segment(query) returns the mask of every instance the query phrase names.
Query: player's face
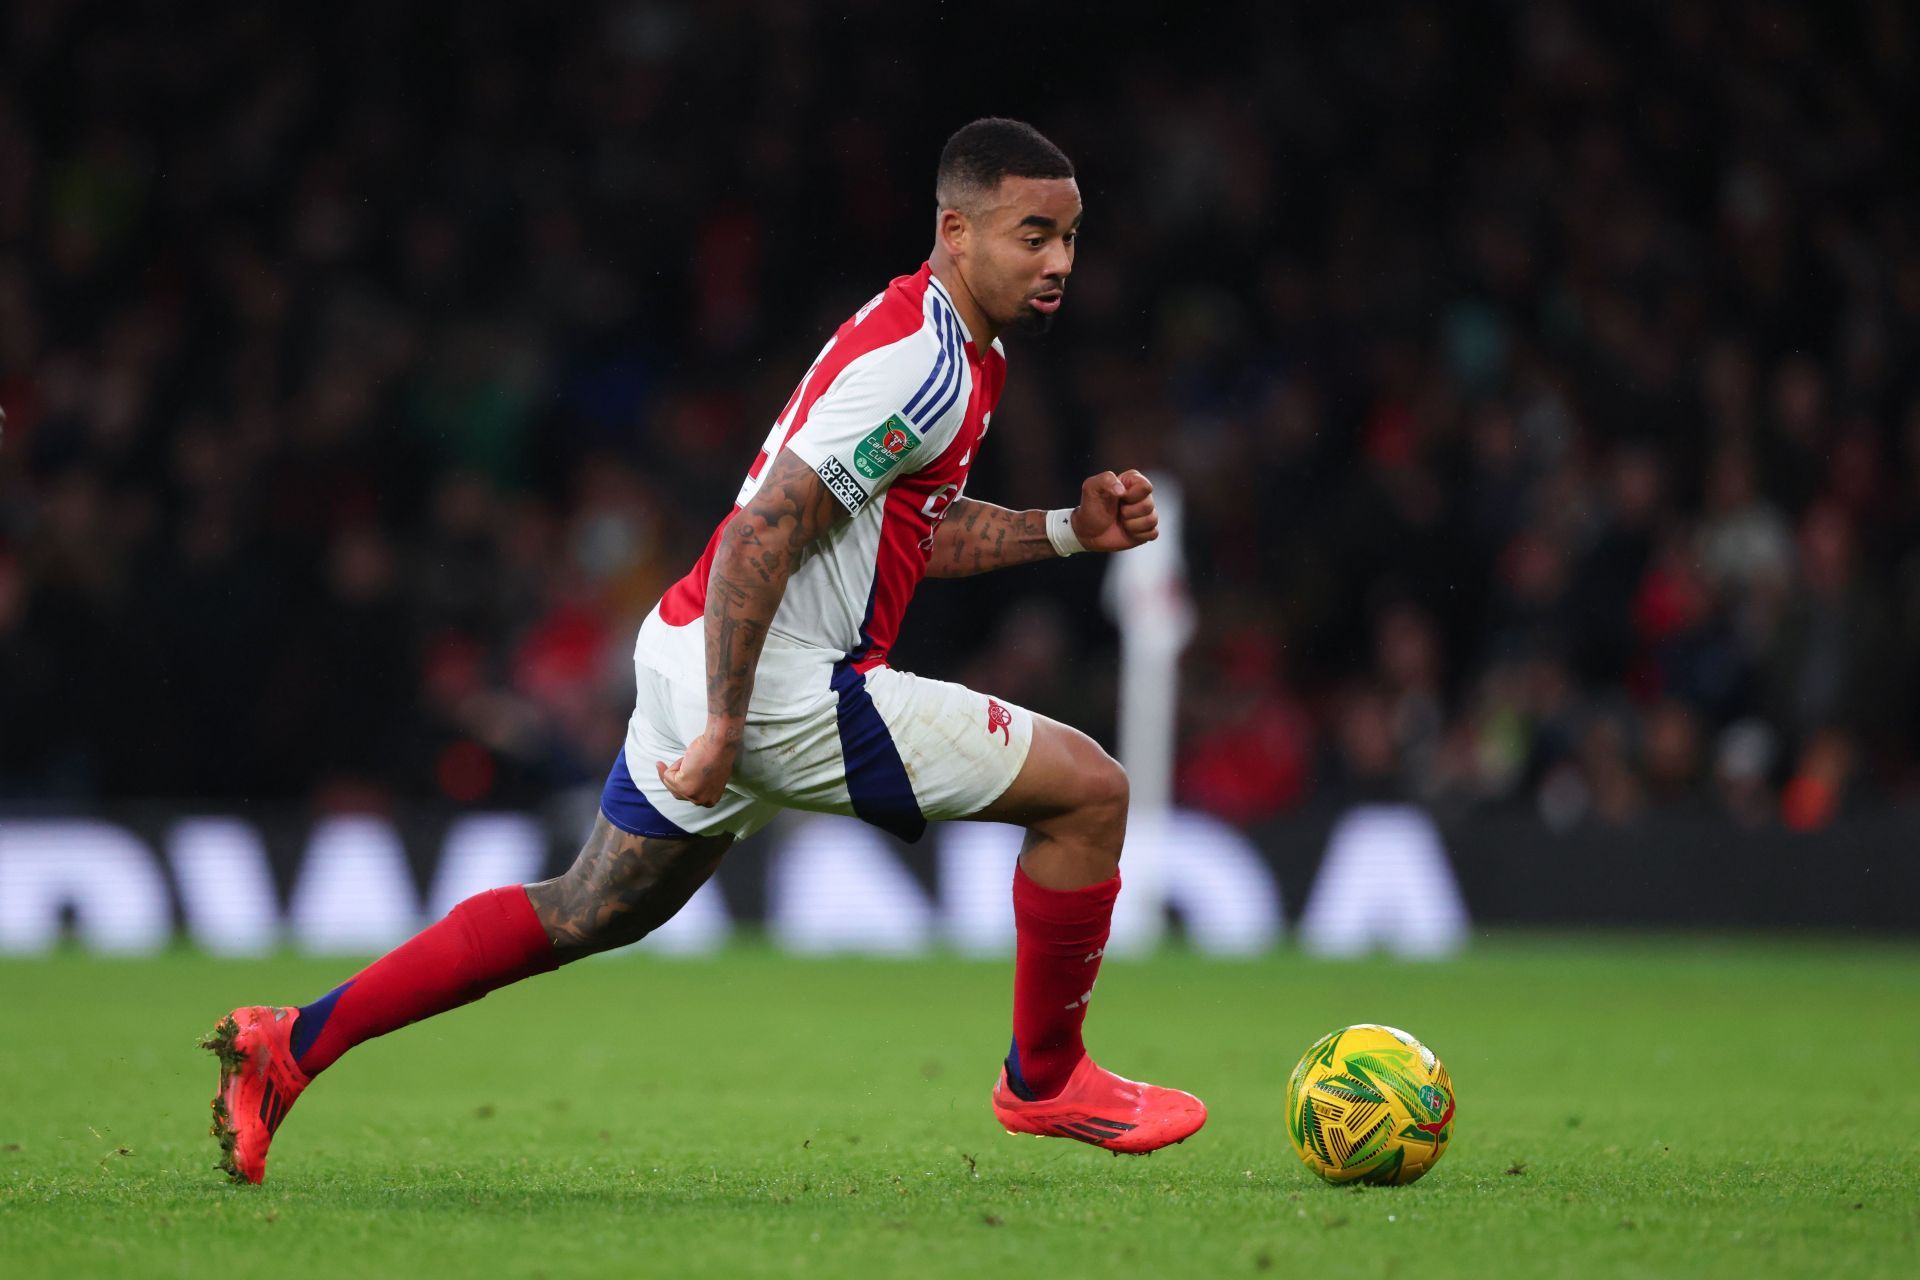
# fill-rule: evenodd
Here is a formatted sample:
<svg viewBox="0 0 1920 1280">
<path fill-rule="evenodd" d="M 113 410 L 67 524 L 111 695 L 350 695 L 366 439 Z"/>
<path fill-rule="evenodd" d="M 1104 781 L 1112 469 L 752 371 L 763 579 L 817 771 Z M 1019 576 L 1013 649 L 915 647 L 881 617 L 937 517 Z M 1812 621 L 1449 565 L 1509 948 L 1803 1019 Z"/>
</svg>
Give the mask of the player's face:
<svg viewBox="0 0 1920 1280">
<path fill-rule="evenodd" d="M 996 188 L 990 206 L 980 211 L 970 258 L 969 287 L 991 321 L 999 327 L 1044 332 L 1063 303 L 1067 279 L 1071 275 L 1082 214 L 1080 194 L 1074 179 L 1006 178 Z"/>
</svg>

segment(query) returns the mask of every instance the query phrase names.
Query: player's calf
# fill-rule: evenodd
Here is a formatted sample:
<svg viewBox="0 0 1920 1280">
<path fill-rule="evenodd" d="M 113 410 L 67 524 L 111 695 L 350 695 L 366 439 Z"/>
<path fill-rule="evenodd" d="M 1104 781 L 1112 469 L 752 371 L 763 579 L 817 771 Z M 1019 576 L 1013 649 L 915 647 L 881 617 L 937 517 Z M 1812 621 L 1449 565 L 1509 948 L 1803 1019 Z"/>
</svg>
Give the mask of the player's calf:
<svg viewBox="0 0 1920 1280">
<path fill-rule="evenodd" d="M 1014 783 L 978 818 L 1022 824 L 1028 833 L 1014 878 L 1013 895 L 1016 941 L 1013 1036 L 1005 1067 L 1010 1096 L 1030 1103 L 1059 1094 L 1085 1058 L 1082 1028 L 1094 990 L 1120 884 L 1118 871 L 1130 795 L 1125 770 L 1085 734 L 1042 717 L 1036 717 L 1031 748 Z"/>
</svg>

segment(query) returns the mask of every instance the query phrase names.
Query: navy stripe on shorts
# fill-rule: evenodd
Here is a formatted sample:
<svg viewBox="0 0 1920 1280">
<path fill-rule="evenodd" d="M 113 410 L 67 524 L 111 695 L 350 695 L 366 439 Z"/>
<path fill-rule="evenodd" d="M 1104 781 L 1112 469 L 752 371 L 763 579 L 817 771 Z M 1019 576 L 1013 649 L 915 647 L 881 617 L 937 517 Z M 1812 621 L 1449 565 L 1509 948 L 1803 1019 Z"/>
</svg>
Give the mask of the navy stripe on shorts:
<svg viewBox="0 0 1920 1280">
<path fill-rule="evenodd" d="M 855 816 L 910 843 L 918 840 L 928 827 L 894 741 L 867 688 L 865 675 L 854 668 L 850 660 L 843 660 L 835 665 L 831 686 L 838 694 L 837 716 L 848 792 Z"/>
<path fill-rule="evenodd" d="M 692 834 L 669 820 L 647 799 L 634 782 L 623 749 L 618 754 L 603 790 L 601 809 L 607 820 L 620 829 L 636 836 L 659 838 L 690 838 Z"/>
</svg>

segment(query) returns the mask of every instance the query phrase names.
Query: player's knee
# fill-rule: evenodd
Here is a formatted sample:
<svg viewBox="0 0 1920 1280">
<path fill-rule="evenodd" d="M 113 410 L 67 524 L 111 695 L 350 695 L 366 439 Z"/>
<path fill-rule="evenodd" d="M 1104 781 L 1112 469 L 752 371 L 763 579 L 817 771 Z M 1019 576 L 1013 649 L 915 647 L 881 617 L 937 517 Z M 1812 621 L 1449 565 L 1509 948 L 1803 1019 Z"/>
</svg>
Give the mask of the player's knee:
<svg viewBox="0 0 1920 1280">
<path fill-rule="evenodd" d="M 635 837 L 618 830 L 601 818 L 590 841 L 567 873 L 553 880 L 530 886 L 528 895 L 557 949 L 567 959 L 625 946 L 642 939 L 676 913 L 713 872 L 731 843 L 731 836 L 682 840 Z"/>
<path fill-rule="evenodd" d="M 1078 807 L 1080 822 L 1093 842 L 1112 847 L 1116 859 L 1124 838 L 1130 795 L 1129 781 L 1124 768 L 1096 746 L 1078 774 L 1082 800 Z"/>
<path fill-rule="evenodd" d="M 1090 803 L 1104 813 L 1109 814 L 1124 823 L 1130 800 L 1130 784 L 1125 769 L 1116 761 L 1102 753 L 1100 763 L 1089 773 Z"/>
</svg>

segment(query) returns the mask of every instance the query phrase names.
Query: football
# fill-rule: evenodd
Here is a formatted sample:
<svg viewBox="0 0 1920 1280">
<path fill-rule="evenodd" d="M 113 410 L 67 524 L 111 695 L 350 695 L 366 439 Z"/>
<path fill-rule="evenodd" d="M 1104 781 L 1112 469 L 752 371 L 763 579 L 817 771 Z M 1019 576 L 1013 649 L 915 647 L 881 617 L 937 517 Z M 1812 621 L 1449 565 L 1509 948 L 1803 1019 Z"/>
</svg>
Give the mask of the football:
<svg viewBox="0 0 1920 1280">
<path fill-rule="evenodd" d="M 1289 1077 L 1285 1103 L 1288 1131 L 1296 1151 L 1306 1166 L 1329 1183 L 1409 1184 L 1424 1176 L 1440 1158 L 1450 1140 L 1455 1111 L 1454 1087 L 1447 1071 L 1434 1053 L 1407 1032 L 1383 1025 L 1361 1024 L 1331 1032 L 1309 1048 Z"/>
</svg>

